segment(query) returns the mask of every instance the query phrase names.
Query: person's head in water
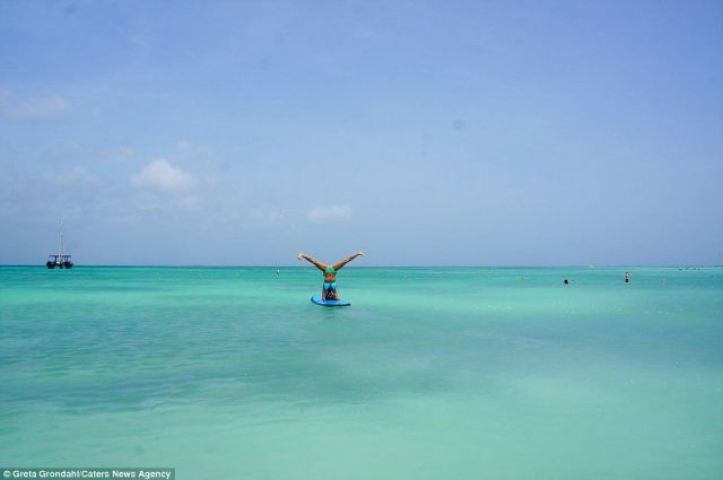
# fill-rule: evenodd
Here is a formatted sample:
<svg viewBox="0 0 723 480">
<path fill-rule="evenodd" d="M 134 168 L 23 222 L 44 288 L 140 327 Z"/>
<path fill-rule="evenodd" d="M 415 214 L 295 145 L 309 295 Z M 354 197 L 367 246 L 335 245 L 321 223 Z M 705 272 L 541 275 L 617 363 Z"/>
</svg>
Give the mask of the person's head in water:
<svg viewBox="0 0 723 480">
<path fill-rule="evenodd" d="M 569 283 L 568 279 L 564 279 L 563 283 L 566 285 L 570 284 Z"/>
</svg>

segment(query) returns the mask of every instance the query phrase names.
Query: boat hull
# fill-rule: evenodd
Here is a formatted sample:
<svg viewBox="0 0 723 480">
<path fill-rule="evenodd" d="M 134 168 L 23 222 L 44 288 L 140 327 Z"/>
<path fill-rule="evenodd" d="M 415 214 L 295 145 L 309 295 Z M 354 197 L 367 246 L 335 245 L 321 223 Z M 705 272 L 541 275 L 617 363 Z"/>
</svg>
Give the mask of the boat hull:
<svg viewBox="0 0 723 480">
<path fill-rule="evenodd" d="M 46 262 L 46 267 L 49 269 L 56 269 L 54 268 L 63 269 L 69 269 L 73 268 L 74 263 L 70 262 L 62 262 L 60 263 Z"/>
</svg>

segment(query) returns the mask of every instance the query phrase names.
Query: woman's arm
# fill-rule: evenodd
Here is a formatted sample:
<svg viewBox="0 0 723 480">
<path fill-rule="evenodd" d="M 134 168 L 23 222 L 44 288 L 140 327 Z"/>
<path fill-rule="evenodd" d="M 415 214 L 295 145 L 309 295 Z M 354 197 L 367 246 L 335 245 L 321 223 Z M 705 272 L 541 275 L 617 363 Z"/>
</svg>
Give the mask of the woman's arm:
<svg viewBox="0 0 723 480">
<path fill-rule="evenodd" d="M 363 255 L 365 254 L 361 251 L 358 252 L 334 264 L 333 266 L 335 270 L 339 270 L 340 269 L 348 263 L 358 257 Z"/>
<path fill-rule="evenodd" d="M 297 259 L 300 260 L 304 259 L 315 265 L 317 268 L 323 271 L 327 268 L 327 264 L 321 261 L 310 256 L 305 254 L 302 252 L 297 255 Z"/>
</svg>

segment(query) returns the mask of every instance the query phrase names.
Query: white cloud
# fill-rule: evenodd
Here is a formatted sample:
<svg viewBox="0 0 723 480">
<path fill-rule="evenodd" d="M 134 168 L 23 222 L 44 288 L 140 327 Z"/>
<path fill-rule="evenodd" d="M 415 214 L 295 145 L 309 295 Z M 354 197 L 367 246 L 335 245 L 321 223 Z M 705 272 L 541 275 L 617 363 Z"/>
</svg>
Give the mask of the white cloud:
<svg viewBox="0 0 723 480">
<path fill-rule="evenodd" d="M 132 179 L 134 185 L 138 187 L 147 188 L 168 193 L 176 193 L 185 192 L 191 189 L 194 184 L 194 180 L 192 176 L 181 168 L 171 165 L 166 159 L 155 159 L 147 165 L 136 175 Z"/>
<path fill-rule="evenodd" d="M 8 118 L 24 120 L 31 119 L 40 119 L 56 117 L 63 115 L 70 111 L 72 106 L 70 101 L 64 97 L 55 95 L 51 96 L 29 98 L 29 99 L 18 101 L 14 101 L 6 94 L 0 93 L 0 115 Z"/>
<path fill-rule="evenodd" d="M 352 209 L 347 206 L 330 206 L 326 207 L 319 207 L 313 208 L 307 212 L 307 217 L 309 221 L 316 223 L 321 223 L 339 221 L 346 221 L 351 219 L 352 215 Z"/>
</svg>

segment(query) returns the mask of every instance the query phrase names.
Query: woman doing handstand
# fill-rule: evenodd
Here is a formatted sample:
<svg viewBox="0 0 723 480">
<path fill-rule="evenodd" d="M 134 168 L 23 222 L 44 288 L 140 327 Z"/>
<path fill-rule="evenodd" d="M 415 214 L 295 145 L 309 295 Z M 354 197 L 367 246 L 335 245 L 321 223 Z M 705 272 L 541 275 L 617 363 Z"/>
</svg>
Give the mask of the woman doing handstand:
<svg viewBox="0 0 723 480">
<path fill-rule="evenodd" d="M 303 253 L 299 253 L 296 257 L 300 260 L 307 260 L 319 269 L 324 272 L 324 281 L 322 291 L 322 300 L 338 300 L 339 296 L 336 289 L 336 279 L 337 271 L 356 258 L 365 254 L 361 251 L 360 251 L 352 255 L 331 265 L 325 263 L 321 261 Z"/>
</svg>

